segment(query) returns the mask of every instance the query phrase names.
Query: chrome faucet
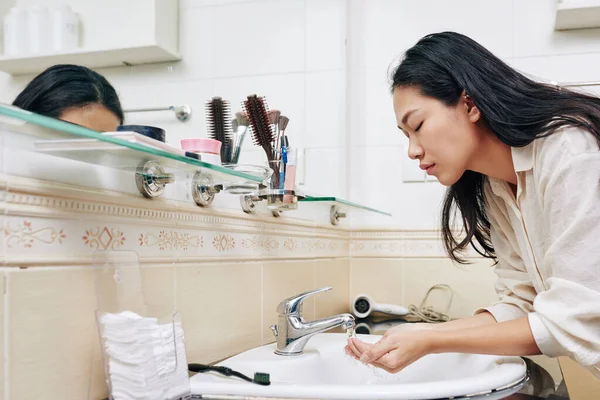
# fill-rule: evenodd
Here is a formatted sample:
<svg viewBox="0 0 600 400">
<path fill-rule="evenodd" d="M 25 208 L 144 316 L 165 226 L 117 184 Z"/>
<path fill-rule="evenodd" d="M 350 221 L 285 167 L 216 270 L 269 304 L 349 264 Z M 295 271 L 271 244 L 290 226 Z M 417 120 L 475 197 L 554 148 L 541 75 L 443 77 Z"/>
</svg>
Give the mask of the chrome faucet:
<svg viewBox="0 0 600 400">
<path fill-rule="evenodd" d="M 349 329 L 355 327 L 355 321 L 353 316 L 349 314 L 341 314 L 330 317 L 308 322 L 305 322 L 302 313 L 302 305 L 304 300 L 308 297 L 326 291 L 332 290 L 332 287 L 324 287 L 294 296 L 284 300 L 278 305 L 277 310 L 279 316 L 278 325 L 270 326 L 277 340 L 277 345 L 276 354 L 290 356 L 302 354 L 304 348 L 310 338 L 317 334 L 342 325 L 343 329 Z"/>
</svg>

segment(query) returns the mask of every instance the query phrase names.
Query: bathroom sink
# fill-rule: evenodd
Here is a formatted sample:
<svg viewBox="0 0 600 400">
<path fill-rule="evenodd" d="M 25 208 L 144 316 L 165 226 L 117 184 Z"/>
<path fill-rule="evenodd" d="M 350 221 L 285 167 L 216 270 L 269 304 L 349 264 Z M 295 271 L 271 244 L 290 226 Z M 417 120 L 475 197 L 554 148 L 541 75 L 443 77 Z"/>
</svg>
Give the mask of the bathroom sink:
<svg viewBox="0 0 600 400">
<path fill-rule="evenodd" d="M 346 335 L 342 333 L 326 333 L 317 335 L 310 340 L 304 350 L 304 354 L 297 356 L 281 356 L 274 354 L 275 344 L 258 347 L 230 358 L 217 365 L 223 365 L 253 377 L 255 372 L 265 372 L 270 374 L 271 386 L 262 386 L 214 373 L 197 374 L 191 378 L 191 393 L 205 395 L 227 395 L 315 399 L 440 399 L 454 397 L 484 398 L 488 400 L 505 398 L 521 388 L 526 377 L 526 366 L 522 358 L 463 354 L 437 354 L 424 357 L 397 374 L 390 374 L 380 369 L 363 364 L 345 354 Z M 356 335 L 360 340 L 373 343 L 382 337 L 375 335 Z"/>
</svg>

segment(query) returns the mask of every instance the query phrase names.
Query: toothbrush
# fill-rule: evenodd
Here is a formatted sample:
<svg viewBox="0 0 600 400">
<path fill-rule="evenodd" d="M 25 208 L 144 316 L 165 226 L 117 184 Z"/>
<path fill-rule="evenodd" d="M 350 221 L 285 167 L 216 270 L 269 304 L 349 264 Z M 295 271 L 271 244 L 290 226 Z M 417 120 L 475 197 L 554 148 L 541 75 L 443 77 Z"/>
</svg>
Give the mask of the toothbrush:
<svg viewBox="0 0 600 400">
<path fill-rule="evenodd" d="M 235 147 L 237 143 L 238 137 L 238 128 L 239 126 L 237 121 L 234 117 L 231 121 L 232 130 L 233 134 L 233 140 L 234 150 L 235 152 Z"/>
<path fill-rule="evenodd" d="M 274 133 L 275 143 L 273 143 L 274 146 L 275 158 L 278 159 L 279 151 L 276 141 L 277 140 L 279 135 L 278 128 L 278 123 L 281 113 L 279 110 L 272 110 L 268 111 L 269 123 L 272 127 Z"/>
<path fill-rule="evenodd" d="M 237 138 L 236 138 L 234 154 L 233 153 L 232 163 L 236 165 L 239 161 L 239 158 L 244 139 L 248 130 L 249 123 L 246 114 L 242 112 L 237 112 L 235 115 Z"/>
<path fill-rule="evenodd" d="M 294 191 L 295 189 L 296 176 L 297 154 L 297 149 L 293 148 L 286 148 L 286 152 L 288 153 L 286 156 L 288 162 L 286 167 L 285 178 L 284 190 Z M 293 203 L 294 199 L 294 195 L 286 194 L 283 197 L 283 203 Z"/>
<path fill-rule="evenodd" d="M 278 121 L 278 131 L 277 142 L 276 146 L 278 150 L 283 146 L 282 140 L 286 129 L 289 122 L 289 118 L 284 115 L 281 115 Z"/>
<path fill-rule="evenodd" d="M 280 187 L 278 187 L 282 190 L 284 189 L 285 177 L 285 169 L 288 161 L 287 152 L 287 148 L 288 147 L 284 146 L 281 149 L 282 165 L 282 169 L 280 172 Z"/>
<path fill-rule="evenodd" d="M 203 365 L 205 364 L 190 363 L 192 364 L 188 364 L 188 371 L 199 373 L 211 371 L 217 372 L 226 376 L 234 376 L 242 379 L 249 382 L 258 384 L 266 386 L 270 385 L 270 374 L 266 373 L 256 372 L 253 379 L 239 372 L 227 367 L 223 366 Z"/>
</svg>

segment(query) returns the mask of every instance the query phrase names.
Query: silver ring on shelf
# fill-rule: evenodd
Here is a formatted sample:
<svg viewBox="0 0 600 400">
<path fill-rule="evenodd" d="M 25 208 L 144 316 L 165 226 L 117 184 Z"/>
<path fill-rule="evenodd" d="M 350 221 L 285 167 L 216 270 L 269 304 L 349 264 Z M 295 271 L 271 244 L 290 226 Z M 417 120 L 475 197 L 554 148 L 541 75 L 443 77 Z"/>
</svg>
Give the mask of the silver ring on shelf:
<svg viewBox="0 0 600 400">
<path fill-rule="evenodd" d="M 243 211 L 248 214 L 254 214 L 256 211 L 257 201 L 261 200 L 254 197 L 256 196 L 249 194 L 251 195 L 241 195 L 240 198 L 240 203 Z"/>
<path fill-rule="evenodd" d="M 196 204 L 201 207 L 209 207 L 212 203 L 216 194 L 220 192 L 222 186 L 215 185 L 212 176 L 203 172 L 199 169 L 194 175 L 192 179 L 192 196 Z"/>
<path fill-rule="evenodd" d="M 135 176 L 136 185 L 141 194 L 145 197 L 152 198 L 160 196 L 164 191 L 166 184 L 173 183 L 175 180 L 174 175 L 170 173 L 166 173 L 159 163 L 153 160 L 144 161 L 138 165 Z"/>
<path fill-rule="evenodd" d="M 339 207 L 336 205 L 332 205 L 330 209 L 330 221 L 333 226 L 338 225 L 339 221 L 339 219 L 348 217 L 346 216 L 348 215 L 344 212 L 339 212 Z"/>
<path fill-rule="evenodd" d="M 267 200 L 267 207 L 271 212 L 274 217 L 280 217 L 282 211 L 298 209 L 298 199 L 303 199 L 306 197 L 299 192 L 294 190 L 272 189 L 264 188 L 253 194 L 245 195 L 241 196 L 240 199 L 242 210 L 247 213 L 255 213 L 257 203 L 262 200 Z"/>
</svg>

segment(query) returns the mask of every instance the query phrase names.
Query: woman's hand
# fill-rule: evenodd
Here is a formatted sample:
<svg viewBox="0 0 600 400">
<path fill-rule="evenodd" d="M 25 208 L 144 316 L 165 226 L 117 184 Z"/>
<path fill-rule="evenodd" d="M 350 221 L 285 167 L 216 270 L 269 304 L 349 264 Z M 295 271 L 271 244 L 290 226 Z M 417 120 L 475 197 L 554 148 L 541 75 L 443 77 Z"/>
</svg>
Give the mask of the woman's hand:
<svg viewBox="0 0 600 400">
<path fill-rule="evenodd" d="M 345 349 L 347 354 L 365 363 L 369 363 L 375 366 L 383 369 L 391 373 L 396 373 L 425 355 L 429 353 L 429 341 L 432 337 L 432 333 L 435 332 L 435 326 L 431 324 L 404 324 L 388 330 L 382 338 L 375 344 L 366 343 L 354 338 L 350 338 Z"/>
<path fill-rule="evenodd" d="M 397 372 L 426 355 L 432 353 L 445 353 L 449 352 L 509 356 L 525 356 L 542 354 L 535 340 L 527 317 L 497 323 L 492 321 L 487 317 L 479 317 L 475 316 L 462 322 L 433 325 L 417 324 L 405 324 L 391 329 L 376 343 L 372 345 L 364 343 L 356 339 L 350 339 L 345 351 L 364 362 L 382 368 L 391 373 Z"/>
<path fill-rule="evenodd" d="M 408 323 L 397 326 L 387 331 L 385 335 L 391 335 L 398 331 L 401 331 L 407 329 L 426 329 L 440 331 L 460 330 L 470 328 L 477 328 L 486 325 L 494 325 L 497 323 L 494 317 L 490 313 L 486 311 L 470 317 L 443 323 L 436 324 L 428 323 Z M 359 341 L 349 341 L 347 346 L 344 348 L 347 354 L 359 360 L 363 353 L 372 347 L 374 345 Z"/>
</svg>

